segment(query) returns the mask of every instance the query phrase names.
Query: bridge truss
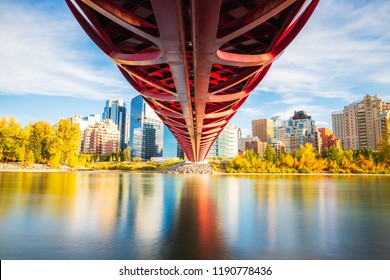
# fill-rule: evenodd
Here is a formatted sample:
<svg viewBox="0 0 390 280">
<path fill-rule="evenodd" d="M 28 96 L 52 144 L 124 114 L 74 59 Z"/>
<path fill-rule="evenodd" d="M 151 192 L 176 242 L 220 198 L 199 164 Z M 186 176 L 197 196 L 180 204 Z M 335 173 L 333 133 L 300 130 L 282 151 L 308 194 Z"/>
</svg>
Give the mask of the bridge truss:
<svg viewBox="0 0 390 280">
<path fill-rule="evenodd" d="M 113 60 L 129 83 L 136 89 L 167 126 L 179 142 L 189 160 L 195 162 L 203 161 L 217 137 L 247 98 L 249 94 L 260 82 L 266 74 L 273 62 L 293 40 L 303 27 L 313 12 L 320 0 L 82 0 L 65 0 L 77 20 L 96 45 Z"/>
</svg>

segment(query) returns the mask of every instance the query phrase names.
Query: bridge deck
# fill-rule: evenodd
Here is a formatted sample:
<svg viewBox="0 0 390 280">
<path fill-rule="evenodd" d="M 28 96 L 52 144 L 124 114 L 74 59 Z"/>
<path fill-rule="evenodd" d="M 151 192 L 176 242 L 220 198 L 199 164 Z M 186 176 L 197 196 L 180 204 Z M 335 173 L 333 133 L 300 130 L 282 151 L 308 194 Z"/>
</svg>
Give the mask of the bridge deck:
<svg viewBox="0 0 390 280">
<path fill-rule="evenodd" d="M 273 62 L 296 36 L 305 24 L 320 0 L 153 0 L 65 0 L 72 12 L 85 31 L 104 53 L 114 61 L 128 81 L 143 97 L 173 133 L 185 152 L 188 159 L 194 162 L 203 161 L 216 138 L 246 99 L 251 91 L 260 83 Z"/>
</svg>

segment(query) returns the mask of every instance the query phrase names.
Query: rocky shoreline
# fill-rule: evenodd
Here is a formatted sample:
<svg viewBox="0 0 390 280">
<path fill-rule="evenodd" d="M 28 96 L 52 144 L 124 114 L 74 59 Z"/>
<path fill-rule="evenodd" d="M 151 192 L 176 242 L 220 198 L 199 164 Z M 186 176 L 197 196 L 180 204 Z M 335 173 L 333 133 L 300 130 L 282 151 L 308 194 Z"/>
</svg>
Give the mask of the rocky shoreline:
<svg viewBox="0 0 390 280">
<path fill-rule="evenodd" d="M 37 164 L 35 163 L 29 166 L 24 165 L 20 163 L 0 163 L 0 171 L 65 171 L 69 170 L 69 166 L 61 166 L 58 168 L 54 168 L 50 166 L 52 165 L 46 164 Z"/>
<path fill-rule="evenodd" d="M 212 168 L 210 164 L 205 162 L 206 163 L 197 163 L 185 162 L 181 162 L 165 170 L 161 171 L 161 173 L 168 174 L 212 174 L 214 173 Z"/>
<path fill-rule="evenodd" d="M 0 170 L 31 170 L 46 169 L 50 169 L 51 167 L 50 165 L 46 164 L 33 164 L 30 166 L 24 166 L 23 164 L 17 163 L 0 163 Z"/>
</svg>

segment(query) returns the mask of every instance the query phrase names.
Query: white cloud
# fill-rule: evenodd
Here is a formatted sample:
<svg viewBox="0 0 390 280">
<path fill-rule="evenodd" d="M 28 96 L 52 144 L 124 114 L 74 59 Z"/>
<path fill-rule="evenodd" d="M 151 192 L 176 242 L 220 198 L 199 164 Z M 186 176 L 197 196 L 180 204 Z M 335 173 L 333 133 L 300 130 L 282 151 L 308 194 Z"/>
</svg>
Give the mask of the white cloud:
<svg viewBox="0 0 390 280">
<path fill-rule="evenodd" d="M 274 64 L 260 89 L 280 94 L 282 99 L 284 94 L 307 94 L 313 96 L 342 99 L 348 102 L 357 98 L 367 91 L 372 83 L 381 84 L 384 90 L 389 89 L 390 77 L 390 37 L 386 28 L 390 22 L 390 2 L 386 1 L 369 2 L 359 8 L 354 7 L 349 1 L 321 1 L 315 13 L 296 40 Z M 362 86 L 359 92 L 356 86 Z"/>
<path fill-rule="evenodd" d="M 365 94 L 373 94 L 378 92 L 383 100 L 390 101 L 390 33 L 387 29 L 390 25 L 390 2 L 382 0 L 376 1 L 353 1 L 327 0 L 320 3 L 310 20 L 295 40 L 273 65 L 261 84 L 254 91 L 232 121 L 247 131 L 250 130 L 251 120 L 259 118 L 268 118 L 278 115 L 285 120 L 292 116 L 295 110 L 303 110 L 312 116 L 318 126 L 331 127 L 331 112 L 341 109 L 354 101 L 362 99 Z"/>
<path fill-rule="evenodd" d="M 92 45 L 70 13 L 50 13 L 41 5 L 32 5 L 26 6 L 15 4 L 9 5 L 0 3 L 0 94 L 13 95 L 36 94 L 58 96 L 68 96 L 102 100 L 112 97 L 118 97 L 129 98 L 129 93 L 135 94 L 116 67 L 102 52 Z"/>
</svg>

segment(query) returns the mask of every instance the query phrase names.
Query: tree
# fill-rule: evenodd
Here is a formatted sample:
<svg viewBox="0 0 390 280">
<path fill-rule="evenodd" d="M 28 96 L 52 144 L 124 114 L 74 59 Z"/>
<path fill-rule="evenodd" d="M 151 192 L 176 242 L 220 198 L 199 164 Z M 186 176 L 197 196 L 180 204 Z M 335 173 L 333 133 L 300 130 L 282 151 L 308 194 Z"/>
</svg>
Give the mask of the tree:
<svg viewBox="0 0 390 280">
<path fill-rule="evenodd" d="M 323 170 L 326 166 L 326 162 L 327 161 L 322 158 L 317 157 L 317 153 L 312 144 L 306 144 L 303 146 L 301 146 L 299 150 L 297 155 L 298 161 L 298 172 L 306 173 L 313 172 L 319 172 Z"/>
<path fill-rule="evenodd" d="M 26 146 L 28 138 L 28 128 L 22 128 L 20 124 L 16 122 L 14 118 L 10 117 L 8 121 L 5 116 L 0 119 L 0 154 L 1 156 L 0 161 L 9 161 L 13 162 L 20 161 L 24 161 Z"/>
<path fill-rule="evenodd" d="M 277 163 L 275 162 L 279 159 L 278 158 L 277 154 L 273 148 L 268 145 L 267 144 L 266 150 L 264 155 L 264 159 L 272 163 Z"/>
<path fill-rule="evenodd" d="M 251 162 L 255 159 L 259 157 L 258 154 L 256 154 L 254 150 L 250 149 L 251 150 L 246 150 L 245 153 L 245 157 L 244 155 L 245 159 L 249 162 Z"/>
<path fill-rule="evenodd" d="M 122 152 L 123 157 L 122 161 L 126 161 L 126 162 L 130 161 L 131 156 L 130 155 L 130 150 L 127 146 L 123 151 L 123 154 Z"/>
<path fill-rule="evenodd" d="M 294 168 L 296 163 L 296 159 L 294 158 L 292 154 L 288 153 L 287 154 L 283 154 L 281 158 L 281 162 L 282 166 L 289 168 L 287 169 L 292 169 Z"/>
<path fill-rule="evenodd" d="M 383 136 L 380 141 L 379 148 L 379 154 L 378 152 L 379 159 L 380 161 L 385 163 L 386 164 L 390 164 L 390 119 L 388 119 L 386 125 L 385 130 L 384 128 Z"/>
<path fill-rule="evenodd" d="M 69 164 L 73 166 L 77 164 L 77 157 L 80 141 L 80 129 L 78 125 L 72 123 L 65 119 L 61 119 L 59 123 L 57 124 L 56 129 L 55 145 L 56 149 L 54 157 L 58 157 L 61 164 Z"/>
<path fill-rule="evenodd" d="M 51 147 L 55 144 L 55 129 L 48 122 L 40 121 L 30 125 L 29 142 L 29 149 L 34 153 L 35 162 L 40 163 L 47 163 L 50 159 L 52 155 Z"/>
</svg>

